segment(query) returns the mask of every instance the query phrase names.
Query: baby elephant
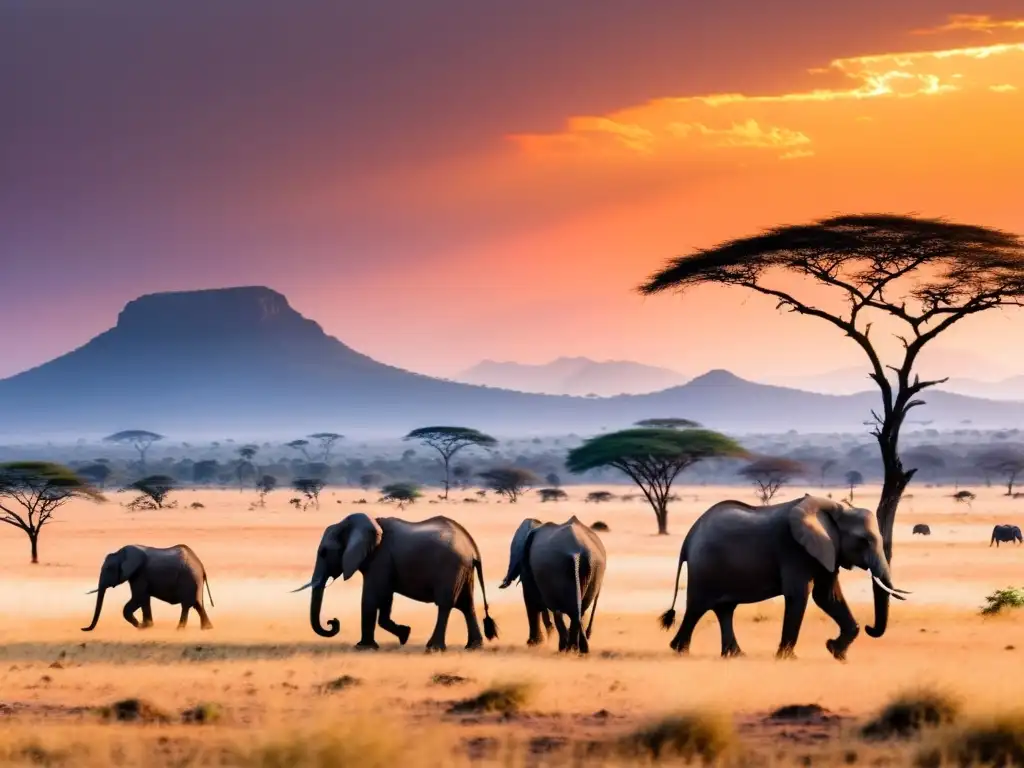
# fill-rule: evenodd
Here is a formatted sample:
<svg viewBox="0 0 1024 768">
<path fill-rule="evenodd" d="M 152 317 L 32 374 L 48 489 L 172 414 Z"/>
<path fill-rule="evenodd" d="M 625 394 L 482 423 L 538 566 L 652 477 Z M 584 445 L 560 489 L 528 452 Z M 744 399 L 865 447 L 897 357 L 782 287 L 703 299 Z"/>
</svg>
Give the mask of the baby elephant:
<svg viewBox="0 0 1024 768">
<path fill-rule="evenodd" d="M 1022 533 L 1020 528 L 1015 525 L 996 525 L 993 529 L 990 544 L 990 548 L 994 543 L 998 549 L 1000 542 L 1008 543 L 1015 542 L 1018 544 L 1022 543 Z"/>
<path fill-rule="evenodd" d="M 199 615 L 202 629 L 211 629 L 212 625 L 203 604 L 203 584 L 213 606 L 205 569 L 197 555 L 186 545 L 180 544 L 166 548 L 157 548 L 139 545 L 129 545 L 107 555 L 101 568 L 98 587 L 87 594 L 98 593 L 92 623 L 82 631 L 92 631 L 97 624 L 102 608 L 105 591 L 127 581 L 131 590 L 131 597 L 124 607 L 122 616 L 133 626 L 144 629 L 152 626 L 151 597 L 175 605 L 182 605 L 178 629 L 186 627 L 189 609 L 194 608 Z M 141 626 L 133 614 L 141 608 L 143 620 Z"/>
</svg>

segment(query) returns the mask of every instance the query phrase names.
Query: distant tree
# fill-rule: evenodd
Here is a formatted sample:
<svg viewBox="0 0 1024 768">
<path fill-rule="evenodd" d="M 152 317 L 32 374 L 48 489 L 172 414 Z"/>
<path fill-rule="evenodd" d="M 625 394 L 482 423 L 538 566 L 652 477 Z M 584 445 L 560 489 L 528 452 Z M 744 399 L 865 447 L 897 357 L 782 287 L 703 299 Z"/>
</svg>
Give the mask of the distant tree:
<svg viewBox="0 0 1024 768">
<path fill-rule="evenodd" d="M 104 500 L 103 496 L 72 470 L 62 465 L 45 462 L 27 461 L 0 464 L 0 522 L 22 530 L 30 538 L 31 564 L 38 564 L 38 541 L 42 528 L 51 521 L 54 513 L 65 503 L 73 498 L 84 498 L 99 502 Z"/>
<path fill-rule="evenodd" d="M 743 287 L 768 297 L 782 309 L 828 322 L 859 346 L 870 363 L 871 377 L 881 392 L 881 408 L 872 414 L 884 472 L 877 514 L 887 560 L 892 559 L 892 537 L 898 503 L 915 472 L 903 468 L 899 448 L 900 430 L 912 409 L 922 404 L 920 393 L 944 380 L 925 381 L 915 374 L 915 364 L 928 343 L 968 316 L 997 308 L 1024 304 L 1024 241 L 1017 235 L 985 227 L 960 225 L 941 220 L 883 214 L 841 215 L 803 225 L 777 227 L 755 236 L 737 239 L 672 260 L 640 288 L 644 295 L 707 284 Z M 885 324 L 893 327 L 903 355 L 887 365 L 870 331 Z M 876 583 L 874 594 L 879 636 L 885 632 L 890 597 Z M 799 298 L 798 289 L 813 283 L 807 294 Z"/>
<path fill-rule="evenodd" d="M 322 479 L 314 477 L 304 477 L 293 480 L 292 487 L 297 491 L 305 496 L 307 500 L 305 506 L 307 506 L 312 502 L 319 510 L 319 495 L 325 486 L 325 482 Z"/>
<path fill-rule="evenodd" d="M 360 475 L 359 484 L 364 491 L 380 484 L 382 478 L 379 473 L 371 472 Z"/>
<path fill-rule="evenodd" d="M 542 503 L 549 502 L 560 502 L 565 500 L 568 498 L 568 494 L 563 490 L 559 488 L 542 488 L 537 491 L 538 494 Z"/>
<path fill-rule="evenodd" d="M 343 439 L 343 435 L 330 432 L 322 432 L 309 435 L 308 438 L 318 441 L 319 445 L 320 459 L 323 463 L 329 463 L 331 452 L 336 442 Z"/>
<path fill-rule="evenodd" d="M 904 464 L 915 469 L 923 477 L 935 477 L 936 473 L 941 472 L 946 466 L 946 459 L 941 449 L 935 446 L 924 445 L 910 448 L 905 451 L 903 455 Z"/>
<path fill-rule="evenodd" d="M 135 491 L 151 501 L 156 508 L 162 508 L 169 493 L 175 488 L 176 484 L 172 477 L 165 475 L 150 475 L 129 484 L 125 489 Z"/>
<path fill-rule="evenodd" d="M 666 429 L 689 429 L 698 428 L 702 425 L 696 422 L 683 418 L 666 417 L 668 418 L 654 418 L 646 419 L 636 422 L 635 426 L 647 428 Z"/>
<path fill-rule="evenodd" d="M 119 444 L 125 444 L 133 446 L 139 452 L 139 466 L 145 472 L 147 452 L 153 443 L 164 439 L 163 435 L 144 430 L 125 430 L 105 437 L 103 441 Z"/>
<path fill-rule="evenodd" d="M 92 484 L 102 490 L 105 488 L 107 482 L 112 474 L 112 470 L 109 464 L 96 462 L 82 467 L 78 470 L 79 475 Z"/>
<path fill-rule="evenodd" d="M 216 480 L 220 472 L 220 465 L 216 460 L 210 459 L 206 459 L 195 462 L 192 468 L 193 476 L 193 481 L 197 484 L 203 485 L 211 483 Z"/>
<path fill-rule="evenodd" d="M 266 507 L 265 496 L 277 488 L 277 478 L 272 475 L 264 474 L 259 479 L 256 484 L 256 488 L 258 493 L 259 499 L 258 504 L 262 507 Z"/>
<path fill-rule="evenodd" d="M 633 480 L 641 490 L 653 509 L 657 520 L 659 534 L 667 535 L 668 503 L 673 483 L 680 472 L 697 462 L 712 458 L 742 458 L 747 455 L 745 450 L 733 440 L 716 432 L 700 429 L 671 429 L 635 428 L 604 434 L 589 440 L 569 452 L 566 462 L 569 471 L 576 474 L 608 467 L 620 470 Z"/>
<path fill-rule="evenodd" d="M 845 479 L 846 483 L 849 488 L 849 500 L 852 505 L 854 497 L 854 489 L 858 486 L 862 485 L 864 481 L 863 475 L 858 471 L 852 470 L 845 473 Z"/>
<path fill-rule="evenodd" d="M 482 448 L 490 448 L 498 443 L 494 438 L 477 430 L 464 427 L 440 426 L 430 426 L 413 430 L 405 436 L 404 440 L 417 440 L 437 451 L 444 469 L 444 493 L 443 498 L 447 499 L 450 486 L 450 460 L 460 451 L 471 446 Z"/>
<path fill-rule="evenodd" d="M 559 488 L 562 484 L 560 476 L 556 473 L 552 472 L 545 475 L 545 482 L 550 486 L 554 488 Z"/>
<path fill-rule="evenodd" d="M 1008 445 L 1004 446 L 997 446 L 986 450 L 979 455 L 976 460 L 978 466 L 989 473 L 1003 476 L 1007 483 L 1007 496 L 1012 496 L 1015 483 L 1019 474 L 1024 471 L 1024 450 L 1014 446 Z"/>
<path fill-rule="evenodd" d="M 452 469 L 452 477 L 460 488 L 465 490 L 469 487 L 473 473 L 471 467 L 465 464 L 456 464 Z"/>
<path fill-rule="evenodd" d="M 530 487 L 539 484 L 540 480 L 538 476 L 529 469 L 511 466 L 494 468 L 481 473 L 480 476 L 488 488 L 498 494 L 506 497 L 510 503 L 516 503 L 521 494 Z"/>
<path fill-rule="evenodd" d="M 422 492 L 416 484 L 405 482 L 399 482 L 386 485 L 381 489 L 381 500 L 387 502 L 396 502 L 399 509 L 403 509 L 408 504 L 415 503 L 416 500 L 422 497 Z"/>
<path fill-rule="evenodd" d="M 297 439 L 286 443 L 286 446 L 300 452 L 306 460 L 311 462 L 312 458 L 308 451 L 309 441 L 304 439 Z"/>
<path fill-rule="evenodd" d="M 972 507 L 972 503 L 976 498 L 975 494 L 968 490 L 961 490 L 955 493 L 954 493 L 952 497 L 956 503 L 966 503 L 969 509 Z"/>
<path fill-rule="evenodd" d="M 806 475 L 807 469 L 801 462 L 785 457 L 764 456 L 756 459 L 746 466 L 739 470 L 739 474 L 753 482 L 762 505 L 769 504 L 781 487 L 796 477 Z"/>
<path fill-rule="evenodd" d="M 245 476 L 255 476 L 258 472 L 253 460 L 260 448 L 255 445 L 249 444 L 238 448 L 237 452 L 240 458 L 236 465 L 236 472 L 238 479 L 240 490 L 244 489 Z"/>
<path fill-rule="evenodd" d="M 589 492 L 585 499 L 585 503 L 605 503 L 613 500 L 616 497 L 611 492 L 603 490 Z"/>
<path fill-rule="evenodd" d="M 827 459 L 821 462 L 820 469 L 821 487 L 824 488 L 826 484 L 826 476 L 837 464 L 836 460 L 832 459 Z"/>
</svg>

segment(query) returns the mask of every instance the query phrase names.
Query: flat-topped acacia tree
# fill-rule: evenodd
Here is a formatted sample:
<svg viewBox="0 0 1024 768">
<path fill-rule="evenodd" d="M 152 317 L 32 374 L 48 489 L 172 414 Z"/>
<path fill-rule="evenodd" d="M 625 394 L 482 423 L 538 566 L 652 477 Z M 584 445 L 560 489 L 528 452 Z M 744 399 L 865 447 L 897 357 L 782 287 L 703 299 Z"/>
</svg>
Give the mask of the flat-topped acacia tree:
<svg viewBox="0 0 1024 768">
<path fill-rule="evenodd" d="M 870 377 L 880 389 L 881 407 L 872 413 L 884 470 L 882 490 L 876 514 L 883 537 L 885 556 L 891 560 L 893 528 L 898 504 L 916 469 L 903 466 L 899 450 L 900 430 L 911 410 L 922 404 L 921 392 L 946 380 L 921 380 L 913 368 L 925 346 L 963 318 L 993 309 L 1024 304 L 1024 241 L 1016 234 L 985 227 L 956 224 L 944 220 L 886 214 L 839 215 L 802 225 L 776 227 L 754 236 L 731 240 L 672 260 L 638 289 L 648 295 L 670 290 L 684 291 L 708 283 L 749 289 L 775 300 L 778 308 L 831 323 L 863 351 L 870 367 Z M 871 335 L 873 322 L 880 320 L 900 328 L 894 335 L 903 353 L 887 364 Z M 876 585 L 874 592 L 879 635 L 885 631 L 889 596 Z M 797 290 L 807 281 L 816 284 L 804 299 Z M 817 302 L 825 287 L 833 301 Z"/>
<path fill-rule="evenodd" d="M 104 497 L 71 469 L 61 465 L 47 462 L 29 461 L 0 464 L 0 522 L 22 530 L 29 537 L 31 550 L 31 563 L 38 564 L 38 541 L 42 528 L 51 521 L 54 513 L 64 504 L 74 498 L 86 498 L 95 501 L 103 501 Z"/>
<path fill-rule="evenodd" d="M 450 464 L 452 457 L 465 448 L 472 446 L 484 448 L 489 448 L 498 444 L 496 439 L 475 429 L 463 427 L 441 426 L 430 426 L 412 430 L 404 439 L 409 440 L 417 440 L 439 452 L 444 469 L 444 499 L 448 498 L 451 477 Z"/>
<path fill-rule="evenodd" d="M 146 456 L 149 449 L 153 443 L 164 439 L 163 435 L 145 430 L 124 430 L 103 438 L 105 442 L 131 445 L 138 451 L 140 459 L 140 468 L 145 472 L 146 464 Z"/>
<path fill-rule="evenodd" d="M 696 462 L 710 458 L 747 457 L 746 451 L 732 439 L 711 430 L 639 427 L 600 435 L 571 450 L 565 463 L 570 472 L 578 474 L 591 470 L 608 467 L 620 470 L 636 483 L 650 504 L 656 516 L 659 534 L 667 535 L 668 502 L 672 485 L 679 473 Z"/>
</svg>

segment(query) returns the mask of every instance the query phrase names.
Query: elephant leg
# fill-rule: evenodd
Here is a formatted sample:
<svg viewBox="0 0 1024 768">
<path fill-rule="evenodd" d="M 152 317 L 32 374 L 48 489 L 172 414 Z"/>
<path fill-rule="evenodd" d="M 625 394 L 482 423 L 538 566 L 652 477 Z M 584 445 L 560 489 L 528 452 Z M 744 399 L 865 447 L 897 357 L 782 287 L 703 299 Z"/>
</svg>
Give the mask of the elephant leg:
<svg viewBox="0 0 1024 768">
<path fill-rule="evenodd" d="M 133 597 L 124 606 L 122 613 L 126 621 L 134 627 L 139 628 L 139 623 L 134 616 L 134 612 L 139 608 Z"/>
<path fill-rule="evenodd" d="M 686 609 L 679 628 L 670 644 L 670 648 L 680 653 L 688 653 L 693 632 L 697 624 L 709 609 L 703 600 L 691 599 L 693 593 L 688 591 Z"/>
<path fill-rule="evenodd" d="M 378 625 L 384 630 L 394 635 L 399 639 L 400 645 L 404 645 L 407 643 L 411 630 L 410 626 L 400 625 L 393 621 L 391 617 L 391 613 L 393 605 L 393 592 L 381 603 L 379 610 Z"/>
<path fill-rule="evenodd" d="M 188 616 L 191 607 L 189 603 L 183 602 L 181 605 L 179 623 L 178 621 L 177 629 L 181 630 L 187 626 Z"/>
<path fill-rule="evenodd" d="M 200 618 L 202 630 L 209 630 L 213 628 L 212 622 L 210 620 L 204 606 L 201 602 L 197 602 L 194 607 Z"/>
<path fill-rule="evenodd" d="M 838 638 L 826 640 L 826 647 L 836 660 L 845 661 L 847 650 L 859 633 L 859 627 L 842 593 L 838 578 L 815 582 L 812 591 L 812 597 L 815 603 L 838 625 L 840 632 Z"/>
<path fill-rule="evenodd" d="M 153 622 L 151 606 L 151 599 L 148 595 L 139 601 L 143 618 L 141 628 L 145 629 L 153 626 Z"/>
<path fill-rule="evenodd" d="M 475 611 L 475 605 L 471 589 L 465 587 L 456 605 L 458 609 L 464 616 L 467 627 L 467 641 L 466 650 L 473 650 L 481 648 L 484 640 L 478 620 Z"/>
<path fill-rule="evenodd" d="M 581 620 L 575 616 L 570 616 L 569 641 L 569 650 L 573 650 L 581 654 L 589 654 L 589 646 L 584 627 Z"/>
<path fill-rule="evenodd" d="M 736 602 L 718 606 L 713 609 L 720 626 L 721 636 L 721 656 L 725 658 L 743 655 L 736 638 L 734 631 L 734 612 L 737 606 Z"/>
<path fill-rule="evenodd" d="M 364 584 L 364 590 L 361 608 L 361 640 L 354 646 L 358 649 L 369 650 L 375 650 L 379 649 L 379 645 L 375 642 L 375 627 L 377 622 L 378 606 L 373 597 L 369 595 Z"/>
<path fill-rule="evenodd" d="M 527 646 L 534 646 L 543 644 L 546 638 L 541 634 L 541 618 L 546 612 L 532 608 L 528 603 L 526 609 L 529 628 L 529 636 L 527 642 Z M 547 620 L 550 621 L 550 616 Z"/>
<path fill-rule="evenodd" d="M 775 658 L 784 659 L 795 658 L 794 650 L 796 645 L 809 597 L 809 583 L 803 583 L 792 588 L 784 593 L 785 607 L 781 641 Z"/>
<path fill-rule="evenodd" d="M 546 635 L 549 635 L 554 629 L 554 627 L 550 611 L 545 608 L 539 610 Z"/>
<path fill-rule="evenodd" d="M 554 610 L 552 619 L 558 635 L 558 648 L 559 652 L 563 652 L 568 649 L 569 641 L 569 632 L 565 625 L 563 613 Z"/>
<path fill-rule="evenodd" d="M 436 650 L 437 651 L 446 651 L 446 644 L 445 640 L 448 621 L 453 606 L 446 604 L 438 605 L 438 614 L 435 627 L 430 639 L 428 641 L 426 647 L 428 651 Z"/>
</svg>

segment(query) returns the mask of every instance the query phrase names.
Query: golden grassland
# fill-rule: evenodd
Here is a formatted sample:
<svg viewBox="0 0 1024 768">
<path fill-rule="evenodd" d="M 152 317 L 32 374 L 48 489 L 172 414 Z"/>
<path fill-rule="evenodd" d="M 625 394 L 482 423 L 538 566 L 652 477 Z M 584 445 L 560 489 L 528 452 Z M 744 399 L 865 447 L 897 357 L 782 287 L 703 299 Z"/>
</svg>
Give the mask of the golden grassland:
<svg viewBox="0 0 1024 768">
<path fill-rule="evenodd" d="M 180 490 L 176 510 L 128 512 L 123 494 L 111 494 L 106 505 L 72 502 L 42 534 L 39 565 L 28 564 L 28 540 L 12 528 L 0 533 L 0 765 L 152 765 L 365 766 L 638 764 L 695 751 L 712 760 L 749 764 L 964 762 L 954 751 L 971 724 L 1006 716 L 1024 762 L 1024 717 L 1013 720 L 1024 668 L 1024 615 L 979 616 L 985 595 L 1007 585 L 1024 586 L 1024 546 L 988 547 L 992 524 L 1019 520 L 1024 502 L 1003 497 L 997 488 L 979 488 L 972 510 L 951 500 L 952 489 L 914 488 L 899 513 L 893 567 L 896 585 L 914 592 L 906 603 L 894 603 L 889 632 L 878 641 L 861 634 L 844 665 L 833 660 L 823 645 L 836 628 L 811 604 L 793 662 L 773 659 L 781 628 L 781 600 L 739 608 L 736 633 L 747 657 L 721 660 L 717 624 L 711 614 L 697 627 L 690 657 L 675 656 L 656 618 L 669 605 L 680 543 L 694 518 L 714 501 L 752 495 L 743 488 L 685 487 L 671 512 L 669 537 L 656 537 L 653 515 L 640 500 L 584 505 L 585 488 L 569 488 L 570 502 L 540 505 L 531 494 L 517 503 L 462 503 L 468 493 L 452 492 L 453 501 L 396 510 L 359 491 L 325 490 L 319 509 L 292 509 L 287 491 L 272 493 L 265 509 L 251 509 L 254 492 Z M 378 628 L 379 653 L 357 653 L 359 578 L 328 587 L 322 616 L 343 621 L 339 637 L 321 640 L 308 627 L 308 595 L 288 592 L 308 580 L 322 528 L 355 510 L 416 520 L 443 513 L 463 522 L 481 547 L 490 605 L 501 635 L 480 652 L 465 652 L 462 616 L 452 614 L 446 654 L 425 654 L 435 609 L 396 597 L 394 617 L 414 629 L 406 647 Z M 558 655 L 553 637 L 545 648 L 526 648 L 526 621 L 518 589 L 496 589 L 506 569 L 510 536 L 523 517 L 563 520 L 574 514 L 586 523 L 603 520 L 609 561 L 589 658 Z M 127 543 L 191 545 L 207 566 L 215 607 L 208 607 L 215 629 L 203 633 L 194 615 L 185 631 L 175 631 L 178 608 L 154 602 L 155 628 L 135 631 L 120 615 L 128 586 L 110 591 L 98 629 L 85 635 L 99 563 L 107 552 Z M 864 740 L 860 727 L 896 695 L 910 690 L 936 691 L 961 703 L 956 720 L 910 741 Z M 866 572 L 843 573 L 844 590 L 863 626 L 871 621 L 870 581 Z M 138 720 L 120 723 L 111 704 L 137 698 L 143 705 Z M 792 703 L 822 707 L 781 721 L 769 713 Z M 857 489 L 861 504 L 873 505 L 878 489 Z M 917 521 L 931 525 L 929 538 L 910 535 Z M 455 706 L 489 691 L 486 706 Z"/>
</svg>

